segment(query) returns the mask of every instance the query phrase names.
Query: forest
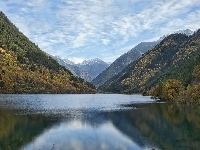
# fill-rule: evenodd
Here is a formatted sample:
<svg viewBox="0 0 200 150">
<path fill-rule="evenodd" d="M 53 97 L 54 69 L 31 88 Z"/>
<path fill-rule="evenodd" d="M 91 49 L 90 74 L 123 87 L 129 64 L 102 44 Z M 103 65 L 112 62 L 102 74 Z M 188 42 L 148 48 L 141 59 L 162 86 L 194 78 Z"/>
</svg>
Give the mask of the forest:
<svg viewBox="0 0 200 150">
<path fill-rule="evenodd" d="M 136 60 L 130 64 L 121 72 L 113 77 L 108 81 L 98 88 L 101 92 L 122 93 L 130 94 L 137 93 L 143 93 L 144 95 L 149 94 L 155 97 L 167 100 L 175 100 L 184 102 L 189 103 L 199 103 L 200 99 L 199 94 L 199 74 L 198 70 L 200 63 L 200 30 L 198 30 L 192 35 L 188 36 L 184 34 L 176 33 L 178 34 L 172 34 L 166 37 L 157 45 L 152 49 L 148 51 Z"/>
<path fill-rule="evenodd" d="M 0 93 L 95 93 L 96 91 L 95 87 L 91 83 L 86 82 L 82 79 L 75 76 L 70 72 L 62 66 L 59 65 L 52 57 L 41 50 L 37 45 L 33 43 L 22 33 L 19 30 L 15 25 L 11 23 L 7 17 L 1 11 L 0 14 L 0 67 Z"/>
</svg>

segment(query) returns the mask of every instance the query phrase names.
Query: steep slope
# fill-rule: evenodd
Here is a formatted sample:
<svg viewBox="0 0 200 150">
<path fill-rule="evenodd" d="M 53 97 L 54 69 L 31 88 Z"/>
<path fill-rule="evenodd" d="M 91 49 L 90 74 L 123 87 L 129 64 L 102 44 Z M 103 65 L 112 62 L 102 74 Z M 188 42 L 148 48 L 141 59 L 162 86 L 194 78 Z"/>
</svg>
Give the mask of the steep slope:
<svg viewBox="0 0 200 150">
<path fill-rule="evenodd" d="M 163 80 L 163 76 L 165 73 L 165 77 L 172 75 L 170 69 L 175 68 L 181 68 L 178 66 L 183 66 L 184 62 L 189 59 L 195 59 L 198 55 L 200 51 L 200 29 L 197 32 L 190 36 L 183 34 L 173 34 L 168 36 L 156 46 L 151 50 L 150 50 L 137 60 L 133 62 L 120 73 L 112 78 L 98 89 L 109 92 L 126 93 L 143 92 L 155 85 L 161 80 Z M 185 75 L 179 72 L 179 77 L 185 82 L 191 82 L 192 78 L 189 74 L 187 79 L 183 79 Z M 173 73 L 175 72 L 177 71 L 173 71 Z"/>
<path fill-rule="evenodd" d="M 72 74 L 81 78 L 88 82 L 90 82 L 93 78 L 93 76 L 92 76 L 87 72 L 83 70 L 74 64 L 74 63 L 67 60 L 61 58 L 57 56 L 54 57 L 60 65 L 65 67 L 66 69 L 70 70 Z"/>
<path fill-rule="evenodd" d="M 132 62 L 135 60 L 148 50 L 154 47 L 155 47 L 155 45 L 159 43 L 158 41 L 156 42 L 142 42 L 126 53 L 121 56 L 117 59 L 105 70 L 101 73 L 94 79 L 92 81 L 93 84 L 97 87 L 101 86 L 103 84 L 107 81 L 112 77 L 120 72 Z"/>
<path fill-rule="evenodd" d="M 186 30 L 180 30 L 175 32 L 174 34 L 175 34 L 179 33 L 184 34 L 188 36 L 192 35 L 193 34 L 195 33 L 193 31 L 189 29 L 184 29 Z"/>
<path fill-rule="evenodd" d="M 109 66 L 107 63 L 97 58 L 96 59 L 88 60 L 83 61 L 82 63 L 76 65 L 79 67 L 83 70 L 87 72 L 92 76 L 93 76 L 93 78 L 97 76 L 98 75 Z"/>
<path fill-rule="evenodd" d="M 16 28 L 7 18 L 1 11 L 0 13 L 0 59 L 0 93 L 94 93 L 95 91 L 93 86 L 74 76 L 66 69 L 60 65 L 49 55 L 42 51 Z"/>
</svg>

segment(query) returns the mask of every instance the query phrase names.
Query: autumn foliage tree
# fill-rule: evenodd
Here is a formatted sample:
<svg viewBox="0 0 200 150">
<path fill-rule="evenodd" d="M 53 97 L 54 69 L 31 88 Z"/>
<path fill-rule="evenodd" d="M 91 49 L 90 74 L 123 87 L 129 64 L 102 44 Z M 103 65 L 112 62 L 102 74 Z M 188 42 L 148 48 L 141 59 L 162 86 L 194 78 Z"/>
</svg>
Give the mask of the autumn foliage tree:
<svg viewBox="0 0 200 150">
<path fill-rule="evenodd" d="M 150 91 L 150 93 L 152 96 L 157 97 L 163 100 L 168 100 L 175 101 L 181 94 L 184 91 L 184 87 L 182 82 L 178 80 L 174 79 L 170 79 L 165 82 L 160 83 L 154 88 Z"/>
<path fill-rule="evenodd" d="M 183 83 L 181 81 L 173 79 L 170 79 L 165 82 L 162 82 L 155 86 L 149 93 L 154 97 L 161 98 L 159 99 L 166 100 L 171 100 L 179 102 L 196 104 L 200 104 L 200 65 L 196 65 L 198 66 L 195 66 L 193 71 L 192 74 L 194 78 L 193 82 L 187 85 L 187 87 L 185 87 Z"/>
<path fill-rule="evenodd" d="M 195 67 L 193 71 L 194 80 L 193 83 L 190 84 L 185 92 L 185 93 L 184 97 L 188 103 L 191 103 L 200 104 L 200 65 L 199 65 L 195 66 Z"/>
<path fill-rule="evenodd" d="M 95 87 L 91 84 L 75 76 L 65 68 L 61 65 L 49 55 L 40 49 L 37 45 L 33 43 L 22 33 L 18 29 L 15 25 L 11 23 L 7 17 L 0 11 L 0 93 L 95 93 L 96 91 Z"/>
</svg>

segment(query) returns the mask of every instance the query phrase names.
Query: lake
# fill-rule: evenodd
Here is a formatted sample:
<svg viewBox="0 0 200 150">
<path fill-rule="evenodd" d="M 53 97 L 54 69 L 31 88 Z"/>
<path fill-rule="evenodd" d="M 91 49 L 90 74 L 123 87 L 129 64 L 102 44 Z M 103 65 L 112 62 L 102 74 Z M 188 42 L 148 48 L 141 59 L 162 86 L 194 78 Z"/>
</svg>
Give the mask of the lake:
<svg viewBox="0 0 200 150">
<path fill-rule="evenodd" d="M 23 150 L 105 150 L 140 150 L 163 149 L 176 150 L 199 149 L 200 145 L 200 107 L 180 104 L 156 102 L 147 96 L 135 95 L 107 94 L 64 95 L 14 95 L 0 95 L 0 150 L 14 150 L 18 149 Z"/>
</svg>

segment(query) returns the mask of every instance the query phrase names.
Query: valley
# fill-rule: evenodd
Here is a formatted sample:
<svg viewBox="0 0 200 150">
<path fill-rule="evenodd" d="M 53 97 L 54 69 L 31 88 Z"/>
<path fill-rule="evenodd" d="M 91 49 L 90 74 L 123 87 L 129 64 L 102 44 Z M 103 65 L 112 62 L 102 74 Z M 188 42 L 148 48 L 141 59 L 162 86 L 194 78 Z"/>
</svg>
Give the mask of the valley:
<svg viewBox="0 0 200 150">
<path fill-rule="evenodd" d="M 199 30 L 194 32 L 188 29 L 175 32 L 175 33 L 163 36 L 156 41 L 150 42 L 141 42 L 133 48 L 116 59 L 113 63 L 109 64 L 97 58 L 89 60 L 85 60 L 81 63 L 76 64 L 73 62 L 58 56 L 52 56 L 42 51 L 38 46 L 33 43 L 11 23 L 5 15 L 1 11 L 1 35 L 0 39 L 1 55 L 1 70 L 0 83 L 1 93 L 96 93 L 96 91 L 106 93 L 117 93 L 126 94 L 141 93 L 168 100 L 173 100 L 177 99 L 188 103 L 198 102 L 199 101 L 197 89 L 199 89 L 198 70 L 199 62 L 200 42 Z M 184 101 L 184 97 L 189 97 L 189 95 L 193 95 L 190 100 Z M 163 93 L 161 89 L 164 89 L 164 95 Z"/>
<path fill-rule="evenodd" d="M 59 150 L 63 149 L 70 150 L 120 150 L 199 150 L 200 144 L 200 41 L 200 0 L 179 1 L 172 0 L 164 1 L 137 1 L 127 0 L 123 1 L 67 0 L 58 0 L 54 1 L 44 0 L 31 0 L 27 1 L 17 0 L 2 0 L 0 4 L 0 126 L 0 150 Z"/>
</svg>

